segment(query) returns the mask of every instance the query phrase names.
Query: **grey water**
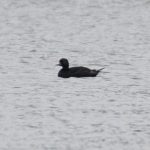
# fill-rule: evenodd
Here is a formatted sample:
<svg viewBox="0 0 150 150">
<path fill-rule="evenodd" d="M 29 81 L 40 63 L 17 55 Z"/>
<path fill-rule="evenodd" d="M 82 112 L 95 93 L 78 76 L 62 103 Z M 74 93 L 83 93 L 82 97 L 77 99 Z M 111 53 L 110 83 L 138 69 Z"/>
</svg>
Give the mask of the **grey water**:
<svg viewBox="0 0 150 150">
<path fill-rule="evenodd" d="M 0 150 L 149 150 L 150 146 L 150 0 L 62 0 L 0 0 Z M 61 57 L 68 58 L 71 66 L 84 66 L 95 69 L 106 67 L 96 78 L 70 78 L 66 79 L 58 78 L 57 74 L 60 68 L 56 66 Z"/>
</svg>

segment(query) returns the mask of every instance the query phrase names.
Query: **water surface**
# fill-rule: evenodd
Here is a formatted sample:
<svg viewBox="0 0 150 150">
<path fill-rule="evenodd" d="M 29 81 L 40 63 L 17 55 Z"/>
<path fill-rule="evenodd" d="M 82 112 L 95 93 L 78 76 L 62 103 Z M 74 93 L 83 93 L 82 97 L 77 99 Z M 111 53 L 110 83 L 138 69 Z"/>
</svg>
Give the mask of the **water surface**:
<svg viewBox="0 0 150 150">
<path fill-rule="evenodd" d="M 149 33 L 150 21 L 149 15 L 150 9 L 150 4 L 149 0 L 134 0 L 130 1 L 118 0 L 110 0 L 106 1 L 100 0 L 60 0 L 35 0 L 18 1 L 16 0 L 0 1 L 0 103 L 0 149 L 3 150 L 98 150 L 149 150 L 150 144 L 150 80 L 149 76 L 150 72 L 150 31 Z M 60 68 L 55 66 L 62 57 L 68 58 L 72 66 L 84 66 L 97 69 L 105 66 L 105 70 L 95 78 L 75 78 L 63 79 L 56 76 Z"/>
</svg>

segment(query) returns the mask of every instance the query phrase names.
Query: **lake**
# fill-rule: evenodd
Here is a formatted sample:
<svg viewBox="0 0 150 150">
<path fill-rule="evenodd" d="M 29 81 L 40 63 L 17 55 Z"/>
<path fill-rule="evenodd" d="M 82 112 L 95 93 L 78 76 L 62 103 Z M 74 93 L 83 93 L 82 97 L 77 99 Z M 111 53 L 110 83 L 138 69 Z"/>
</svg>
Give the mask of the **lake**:
<svg viewBox="0 0 150 150">
<path fill-rule="evenodd" d="M 1 1 L 0 2 L 0 149 L 3 150 L 149 150 L 150 144 L 150 42 L 150 0 L 91 0 L 28 0 L 24 1 L 10 0 Z M 60 58 L 68 58 L 71 66 L 85 66 L 94 69 L 105 68 L 96 78 L 72 78 L 64 79 L 57 76 L 58 72 L 61 68 L 56 65 Z"/>
</svg>

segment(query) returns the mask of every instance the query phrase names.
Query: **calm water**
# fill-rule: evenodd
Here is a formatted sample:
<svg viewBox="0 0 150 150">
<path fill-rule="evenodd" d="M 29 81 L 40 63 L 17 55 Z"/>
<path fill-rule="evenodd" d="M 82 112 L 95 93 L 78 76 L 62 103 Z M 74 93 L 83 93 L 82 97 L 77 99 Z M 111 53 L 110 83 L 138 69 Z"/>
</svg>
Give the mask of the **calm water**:
<svg viewBox="0 0 150 150">
<path fill-rule="evenodd" d="M 0 0 L 0 150 L 149 150 L 150 144 L 150 14 L 150 0 L 106 0 L 22 0 Z M 60 68 L 55 66 L 61 57 L 65 57 L 69 59 L 71 66 L 76 66 L 81 65 L 97 69 L 105 66 L 105 70 L 95 78 L 85 78 L 77 79 L 75 78 L 63 79 L 57 77 L 57 73 Z"/>
</svg>

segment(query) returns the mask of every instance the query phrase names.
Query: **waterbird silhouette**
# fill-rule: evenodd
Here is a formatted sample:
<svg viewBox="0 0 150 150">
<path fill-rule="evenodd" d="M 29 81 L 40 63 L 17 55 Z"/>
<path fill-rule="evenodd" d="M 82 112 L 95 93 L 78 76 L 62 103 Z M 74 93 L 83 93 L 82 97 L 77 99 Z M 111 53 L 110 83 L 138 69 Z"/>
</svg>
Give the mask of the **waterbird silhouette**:
<svg viewBox="0 0 150 150">
<path fill-rule="evenodd" d="M 77 78 L 82 77 L 96 77 L 98 73 L 104 69 L 105 68 L 97 69 L 99 70 L 93 69 L 88 69 L 90 68 L 79 66 L 81 67 L 73 67 L 69 68 L 69 63 L 67 59 L 66 58 L 62 58 L 59 60 L 59 64 L 57 65 L 62 66 L 62 68 L 58 73 L 58 77 L 66 78 L 73 77 L 79 77 Z"/>
</svg>

